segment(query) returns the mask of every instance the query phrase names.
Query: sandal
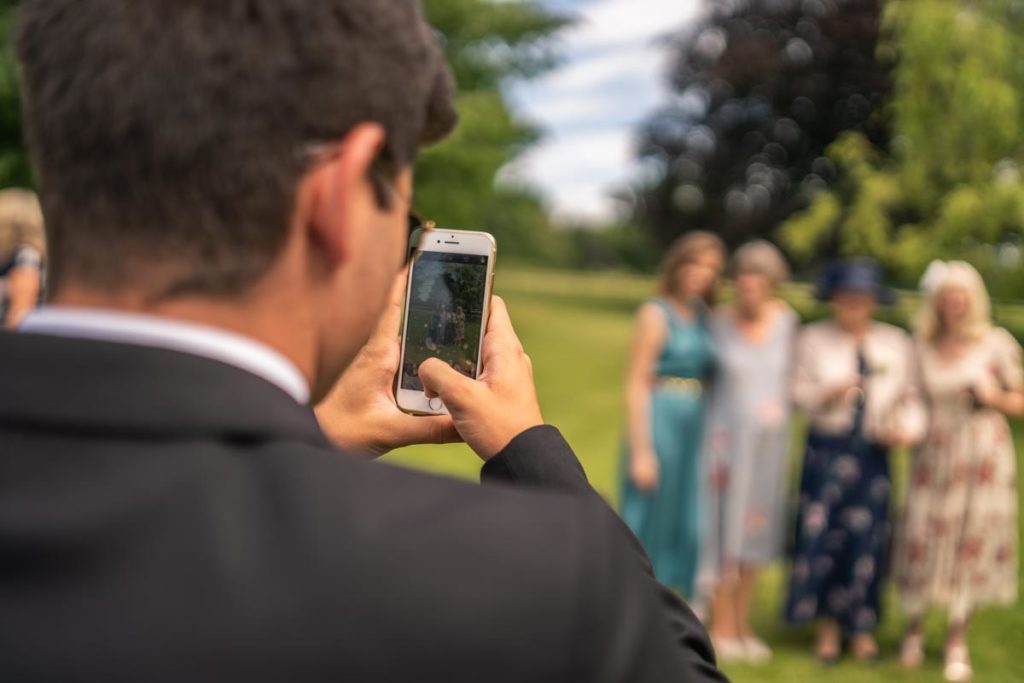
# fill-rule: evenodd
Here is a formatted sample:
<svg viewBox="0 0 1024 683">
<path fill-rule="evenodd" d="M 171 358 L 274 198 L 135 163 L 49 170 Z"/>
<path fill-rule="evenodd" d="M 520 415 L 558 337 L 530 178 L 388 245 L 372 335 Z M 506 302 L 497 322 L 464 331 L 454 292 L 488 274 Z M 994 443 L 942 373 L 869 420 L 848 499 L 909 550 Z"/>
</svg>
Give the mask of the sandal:
<svg viewBox="0 0 1024 683">
<path fill-rule="evenodd" d="M 768 662 L 772 657 L 772 651 L 768 645 L 758 637 L 750 635 L 743 638 L 742 641 L 746 654 L 746 658 L 748 662 L 759 664 Z"/>
<path fill-rule="evenodd" d="M 738 662 L 746 660 L 746 651 L 743 641 L 737 638 L 720 638 L 711 640 L 718 660 L 722 662 Z"/>
<path fill-rule="evenodd" d="M 968 650 L 966 645 L 960 644 L 946 648 L 944 674 L 945 680 L 957 683 L 973 679 L 973 670 L 971 666 Z"/>
</svg>

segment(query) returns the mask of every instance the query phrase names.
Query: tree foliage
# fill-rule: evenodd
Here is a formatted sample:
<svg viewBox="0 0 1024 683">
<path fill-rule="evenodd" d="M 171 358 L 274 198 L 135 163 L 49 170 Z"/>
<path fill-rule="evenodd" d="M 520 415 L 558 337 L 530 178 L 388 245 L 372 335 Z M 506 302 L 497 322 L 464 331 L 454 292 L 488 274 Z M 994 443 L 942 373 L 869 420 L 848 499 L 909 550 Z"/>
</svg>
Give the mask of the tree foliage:
<svg viewBox="0 0 1024 683">
<path fill-rule="evenodd" d="M 424 5 L 429 20 L 440 32 L 447 59 L 452 66 L 459 89 L 458 102 L 460 124 L 453 137 L 422 155 L 417 168 L 417 208 L 427 217 L 449 227 L 486 230 L 496 235 L 502 256 L 555 262 L 563 258 L 564 245 L 554 234 L 542 203 L 530 188 L 497 184 L 496 178 L 500 170 L 537 140 L 538 132 L 512 114 L 502 90 L 509 79 L 532 77 L 554 64 L 548 47 L 550 37 L 566 23 L 551 13 L 536 0 L 497 2 L 490 0 L 425 0 Z"/>
<path fill-rule="evenodd" d="M 834 162 L 823 153 L 842 131 L 855 130 L 874 145 L 887 145 L 887 123 L 877 114 L 890 86 L 889 68 L 874 58 L 880 20 L 880 0 L 709 0 L 705 17 L 679 39 L 671 79 L 674 101 L 644 124 L 641 134 L 641 157 L 656 171 L 654 184 L 640 188 L 636 215 L 662 245 L 689 228 L 713 229 L 733 245 L 755 236 L 770 237 L 782 221 L 809 202 L 812 195 L 835 178 Z"/>
<path fill-rule="evenodd" d="M 887 149 L 855 131 L 846 134 L 829 148 L 828 156 L 840 171 L 835 187 L 818 194 L 809 208 L 785 224 L 782 234 L 792 253 L 812 260 L 824 243 L 837 242 L 843 252 L 875 255 L 908 282 L 917 277 L 932 258 L 966 257 L 975 262 L 999 290 L 1021 285 L 1017 243 L 1024 228 L 1024 187 L 1019 166 L 1024 162 L 1024 26 L 1024 2 L 1007 0 L 967 3 L 957 0 L 890 0 L 884 14 L 885 41 L 881 50 L 897 57 L 891 106 L 893 141 Z"/>
<path fill-rule="evenodd" d="M 30 186 L 32 182 L 29 162 L 23 146 L 23 139 L 15 64 L 10 39 L 12 29 L 14 10 L 17 4 L 16 0 L 0 0 L 0 188 L 11 186 Z"/>
</svg>

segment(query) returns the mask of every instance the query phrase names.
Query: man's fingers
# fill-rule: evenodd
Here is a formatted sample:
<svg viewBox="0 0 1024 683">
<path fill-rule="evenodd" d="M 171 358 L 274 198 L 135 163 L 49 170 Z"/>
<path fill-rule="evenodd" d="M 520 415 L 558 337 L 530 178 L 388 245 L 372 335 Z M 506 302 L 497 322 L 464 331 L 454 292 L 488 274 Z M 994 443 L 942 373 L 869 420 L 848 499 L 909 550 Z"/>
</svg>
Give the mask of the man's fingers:
<svg viewBox="0 0 1024 683">
<path fill-rule="evenodd" d="M 439 396 L 445 403 L 456 404 L 466 399 L 466 394 L 475 390 L 474 381 L 450 367 L 447 363 L 437 358 L 430 358 L 423 362 L 419 368 L 418 376 L 428 394 Z"/>
<path fill-rule="evenodd" d="M 394 280 L 388 297 L 388 301 L 374 334 L 374 338 L 392 341 L 399 336 L 401 330 L 402 312 L 408 277 L 408 268 L 404 268 Z"/>
<path fill-rule="evenodd" d="M 498 296 L 493 296 L 491 302 L 490 312 L 485 341 L 485 346 L 507 349 L 521 349 L 521 344 L 514 330 L 508 311 L 507 306 L 502 298 Z"/>
<path fill-rule="evenodd" d="M 487 329 L 488 334 L 499 334 L 506 333 L 512 329 L 511 322 L 506 304 L 503 298 L 495 294 L 491 299 L 488 324 Z"/>
</svg>

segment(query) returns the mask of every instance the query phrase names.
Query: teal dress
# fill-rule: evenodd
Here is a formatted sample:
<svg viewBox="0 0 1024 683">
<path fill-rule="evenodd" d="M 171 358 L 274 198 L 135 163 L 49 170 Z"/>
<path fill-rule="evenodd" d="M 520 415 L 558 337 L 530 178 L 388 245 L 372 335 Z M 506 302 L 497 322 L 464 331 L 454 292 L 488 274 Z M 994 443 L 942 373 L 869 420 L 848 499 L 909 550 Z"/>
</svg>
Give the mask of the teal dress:
<svg viewBox="0 0 1024 683">
<path fill-rule="evenodd" d="M 700 485 L 706 384 L 714 370 L 716 356 L 703 305 L 694 307 L 699 311 L 692 320 L 683 318 L 667 300 L 655 299 L 668 320 L 669 334 L 656 365 L 657 378 L 652 390 L 650 411 L 652 440 L 660 468 L 658 490 L 649 492 L 638 491 L 628 475 L 628 448 L 623 459 L 621 515 L 642 544 L 651 560 L 656 575 L 661 582 L 680 590 L 688 597 L 693 597 L 700 542 Z"/>
</svg>

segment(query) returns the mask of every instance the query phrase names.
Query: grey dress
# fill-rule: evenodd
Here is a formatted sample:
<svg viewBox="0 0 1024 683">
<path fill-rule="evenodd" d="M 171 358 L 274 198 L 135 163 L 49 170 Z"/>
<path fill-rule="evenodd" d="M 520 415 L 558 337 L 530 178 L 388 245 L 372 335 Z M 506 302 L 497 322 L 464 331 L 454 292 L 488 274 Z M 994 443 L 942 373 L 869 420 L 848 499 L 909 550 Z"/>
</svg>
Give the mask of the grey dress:
<svg viewBox="0 0 1024 683">
<path fill-rule="evenodd" d="M 699 581 L 702 588 L 711 590 L 728 564 L 743 563 L 758 564 L 778 558 L 783 546 L 790 417 L 789 387 L 795 334 L 799 320 L 791 308 L 784 305 L 763 340 L 755 343 L 744 337 L 730 311 L 718 309 L 712 317 L 710 326 L 720 357 L 719 371 L 713 386 L 708 417 L 704 464 L 704 528 Z"/>
</svg>

